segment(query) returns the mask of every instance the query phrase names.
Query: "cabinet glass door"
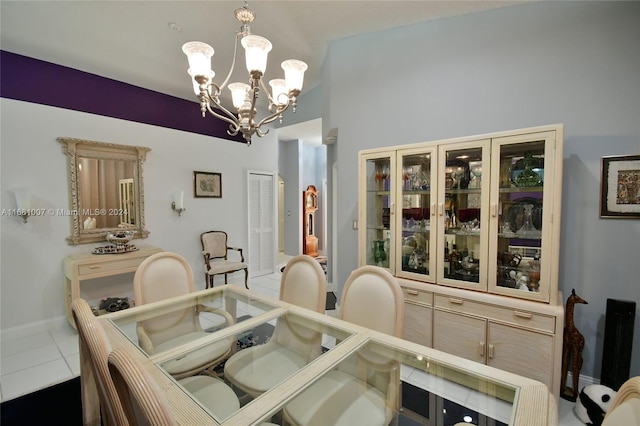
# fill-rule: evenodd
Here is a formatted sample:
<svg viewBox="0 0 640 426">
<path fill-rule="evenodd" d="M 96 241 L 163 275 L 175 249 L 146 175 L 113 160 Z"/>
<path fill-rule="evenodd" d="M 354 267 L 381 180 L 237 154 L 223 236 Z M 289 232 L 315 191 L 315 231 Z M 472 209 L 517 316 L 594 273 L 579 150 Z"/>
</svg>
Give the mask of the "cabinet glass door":
<svg viewBox="0 0 640 426">
<path fill-rule="evenodd" d="M 397 169 L 398 174 L 397 185 L 397 191 L 401 196 L 398 205 L 399 209 L 396 218 L 396 228 L 402 233 L 401 238 L 396 239 L 397 267 L 396 275 L 417 280 L 435 282 L 436 274 L 436 222 L 435 201 L 436 187 L 431 184 L 436 182 L 436 148 L 427 149 L 419 149 L 403 150 L 398 152 Z"/>
<path fill-rule="evenodd" d="M 364 226 L 364 232 L 360 231 L 360 265 L 374 265 L 387 268 L 394 274 L 394 249 L 393 245 L 395 224 L 392 218 L 394 214 L 395 153 L 387 154 L 381 154 L 365 155 L 360 164 L 360 175 L 361 183 L 366 189 L 364 193 L 364 199 L 360 199 L 359 220 L 360 226 Z"/>
<path fill-rule="evenodd" d="M 485 213 L 489 206 L 489 178 L 482 173 L 489 171 L 490 140 L 480 140 L 471 142 L 439 146 L 438 192 L 438 255 L 441 260 L 438 270 L 438 281 L 445 285 L 482 290 L 487 290 L 487 250 L 489 215 Z"/>
<path fill-rule="evenodd" d="M 545 132 L 540 134 L 526 135 L 514 138 L 502 138 L 494 139 L 493 156 L 499 163 L 492 172 L 492 207 L 498 214 L 492 218 L 492 238 L 490 244 L 490 288 L 492 292 L 536 300 L 549 301 L 550 266 L 548 262 L 552 242 L 551 231 L 553 198 L 552 194 L 555 190 L 547 189 L 548 183 L 553 182 L 554 167 L 551 163 L 554 156 L 544 155 L 554 148 L 554 132 Z"/>
</svg>

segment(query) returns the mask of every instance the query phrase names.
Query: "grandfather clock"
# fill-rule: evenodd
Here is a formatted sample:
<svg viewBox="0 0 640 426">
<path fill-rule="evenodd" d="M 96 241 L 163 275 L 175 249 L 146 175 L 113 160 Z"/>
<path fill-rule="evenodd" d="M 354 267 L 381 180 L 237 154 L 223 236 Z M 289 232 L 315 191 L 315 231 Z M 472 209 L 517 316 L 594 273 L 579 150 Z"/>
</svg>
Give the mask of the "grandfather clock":
<svg viewBox="0 0 640 426">
<path fill-rule="evenodd" d="M 314 235 L 315 231 L 314 213 L 317 209 L 317 188 L 313 185 L 309 185 L 305 191 L 303 191 L 303 253 L 313 257 L 318 257 L 318 238 Z"/>
</svg>

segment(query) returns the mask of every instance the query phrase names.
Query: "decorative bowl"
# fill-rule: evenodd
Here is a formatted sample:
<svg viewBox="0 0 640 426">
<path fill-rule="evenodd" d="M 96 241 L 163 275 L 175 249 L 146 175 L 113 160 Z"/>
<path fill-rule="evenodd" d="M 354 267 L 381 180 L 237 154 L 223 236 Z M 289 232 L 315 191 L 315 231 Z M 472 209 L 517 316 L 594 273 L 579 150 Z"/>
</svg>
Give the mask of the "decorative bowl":
<svg viewBox="0 0 640 426">
<path fill-rule="evenodd" d="M 106 240 L 112 244 L 121 245 L 125 245 L 129 243 L 133 239 L 135 235 L 135 231 L 125 230 L 119 230 L 115 231 L 106 233 Z"/>
</svg>

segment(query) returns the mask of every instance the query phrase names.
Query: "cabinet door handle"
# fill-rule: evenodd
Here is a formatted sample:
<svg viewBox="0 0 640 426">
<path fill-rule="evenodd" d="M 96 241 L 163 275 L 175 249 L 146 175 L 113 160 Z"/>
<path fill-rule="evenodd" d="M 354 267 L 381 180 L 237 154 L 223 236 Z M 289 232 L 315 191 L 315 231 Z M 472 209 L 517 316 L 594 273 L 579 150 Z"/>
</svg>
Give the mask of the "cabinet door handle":
<svg viewBox="0 0 640 426">
<path fill-rule="evenodd" d="M 488 355 L 489 359 L 493 359 L 494 355 L 494 346 L 493 344 L 489 344 L 488 347 Z"/>
<path fill-rule="evenodd" d="M 459 305 L 463 305 L 464 301 L 465 300 L 454 298 L 449 298 L 449 302 L 453 304 Z"/>
<path fill-rule="evenodd" d="M 435 216 L 436 214 L 436 207 L 435 203 L 431 203 L 431 205 L 430 212 L 432 216 Z"/>
<path fill-rule="evenodd" d="M 495 203 L 491 205 L 491 215 L 492 217 L 496 217 L 497 216 L 498 208 L 497 203 L 496 205 Z"/>
<path fill-rule="evenodd" d="M 481 357 L 484 357 L 485 347 L 485 342 L 483 341 L 481 341 L 479 346 L 480 354 Z"/>
<path fill-rule="evenodd" d="M 530 319 L 532 318 L 532 314 L 527 312 L 518 311 L 514 311 L 514 315 L 517 317 L 525 319 Z"/>
<path fill-rule="evenodd" d="M 416 296 L 420 294 L 419 293 L 417 290 L 407 289 L 407 293 L 410 295 Z"/>
<path fill-rule="evenodd" d="M 392 216 L 395 212 L 395 203 L 391 203 L 390 206 L 390 213 Z"/>
<path fill-rule="evenodd" d="M 439 203 L 438 208 L 438 212 L 439 216 L 443 216 L 444 214 L 444 207 L 443 203 Z"/>
<path fill-rule="evenodd" d="M 89 269 L 97 269 L 101 268 L 101 265 L 91 265 L 90 264 Z"/>
</svg>

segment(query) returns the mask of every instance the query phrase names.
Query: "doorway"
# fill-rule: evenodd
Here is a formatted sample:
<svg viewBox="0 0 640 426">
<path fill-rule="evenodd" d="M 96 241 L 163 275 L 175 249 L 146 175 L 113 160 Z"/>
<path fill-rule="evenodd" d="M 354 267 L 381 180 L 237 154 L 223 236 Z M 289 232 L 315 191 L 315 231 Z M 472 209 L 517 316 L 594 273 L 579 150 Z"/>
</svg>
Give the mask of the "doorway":
<svg viewBox="0 0 640 426">
<path fill-rule="evenodd" d="M 278 242 L 275 235 L 276 221 L 278 205 L 274 202 L 276 189 L 275 174 L 271 172 L 265 172 L 249 171 L 248 176 L 248 204 L 249 222 L 248 233 L 250 274 L 255 277 L 274 273 L 276 269 L 276 258 Z"/>
</svg>

